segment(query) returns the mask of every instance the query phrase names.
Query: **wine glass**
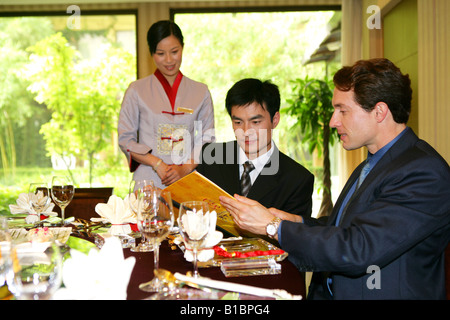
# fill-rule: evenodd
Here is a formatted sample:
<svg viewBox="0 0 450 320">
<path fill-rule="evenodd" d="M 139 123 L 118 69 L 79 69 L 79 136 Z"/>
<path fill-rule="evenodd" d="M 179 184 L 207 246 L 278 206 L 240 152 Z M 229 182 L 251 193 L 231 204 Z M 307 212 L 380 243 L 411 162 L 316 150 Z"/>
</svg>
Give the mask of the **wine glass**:
<svg viewBox="0 0 450 320">
<path fill-rule="evenodd" d="M 66 176 L 54 176 L 52 179 L 52 185 L 51 194 L 54 201 L 61 209 L 62 227 L 65 223 L 65 209 L 71 201 L 74 195 L 74 186 L 72 181 L 70 177 Z"/>
<path fill-rule="evenodd" d="M 137 198 L 138 193 L 142 191 L 145 188 L 154 188 L 154 182 L 151 180 L 131 180 L 129 187 L 129 202 L 130 210 L 137 216 L 138 205 Z M 145 235 L 141 231 L 142 238 L 140 242 L 137 246 L 131 248 L 130 250 L 133 252 L 149 252 L 153 251 L 153 247 L 150 242 L 146 239 Z"/>
<path fill-rule="evenodd" d="M 10 268 L 7 274 L 7 278 L 8 288 L 15 297 L 19 300 L 46 300 L 51 299 L 53 295 L 59 288 L 62 282 L 62 256 L 60 252 L 59 247 L 54 241 L 38 243 L 36 247 L 31 244 L 31 248 L 27 250 L 17 250 L 16 246 L 22 245 L 20 243 L 12 248 Z"/>
<path fill-rule="evenodd" d="M 174 222 L 173 205 L 170 192 L 156 188 L 149 188 L 138 192 L 138 202 L 137 219 L 140 231 L 153 246 L 154 260 L 154 270 L 159 269 L 159 248 L 160 244 L 170 232 Z M 151 281 L 139 285 L 140 289 L 147 292 L 158 292 L 162 288 L 162 284 L 156 275 Z"/>
<path fill-rule="evenodd" d="M 194 272 L 193 276 L 196 278 L 199 276 L 197 262 L 197 254 L 198 250 L 201 246 L 203 241 L 207 235 L 210 227 L 209 211 L 209 207 L 207 203 L 202 201 L 188 201 L 180 204 L 178 222 L 179 229 L 187 248 L 189 246 L 192 250 L 193 254 Z"/>
<path fill-rule="evenodd" d="M 40 220 L 40 216 L 47 208 L 50 203 L 50 192 L 48 187 L 46 183 L 40 182 L 34 182 L 30 183 L 28 196 L 31 207 L 36 213 L 38 218 L 37 221 L 38 223 Z"/>
</svg>

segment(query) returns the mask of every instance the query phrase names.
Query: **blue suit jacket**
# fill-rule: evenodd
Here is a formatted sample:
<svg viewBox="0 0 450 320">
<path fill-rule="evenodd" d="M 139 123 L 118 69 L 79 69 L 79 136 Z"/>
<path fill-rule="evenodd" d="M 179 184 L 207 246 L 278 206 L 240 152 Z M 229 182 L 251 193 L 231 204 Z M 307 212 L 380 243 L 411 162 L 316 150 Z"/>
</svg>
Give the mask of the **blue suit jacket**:
<svg viewBox="0 0 450 320">
<path fill-rule="evenodd" d="M 450 169 L 445 160 L 428 144 L 417 137 L 411 129 L 407 128 L 405 134 L 392 146 L 371 171 L 350 201 L 343 215 L 339 227 L 335 226 L 336 215 L 346 194 L 362 169 L 362 164 L 355 169 L 345 186 L 327 222 L 308 219 L 302 224 L 283 221 L 281 228 L 281 245 L 289 254 L 290 259 L 303 271 L 314 271 L 310 287 L 308 298 L 313 299 L 329 298 L 340 299 L 445 299 L 445 284 L 444 251 L 450 239 Z M 332 278 L 331 296 L 326 284 L 326 278 Z"/>
</svg>

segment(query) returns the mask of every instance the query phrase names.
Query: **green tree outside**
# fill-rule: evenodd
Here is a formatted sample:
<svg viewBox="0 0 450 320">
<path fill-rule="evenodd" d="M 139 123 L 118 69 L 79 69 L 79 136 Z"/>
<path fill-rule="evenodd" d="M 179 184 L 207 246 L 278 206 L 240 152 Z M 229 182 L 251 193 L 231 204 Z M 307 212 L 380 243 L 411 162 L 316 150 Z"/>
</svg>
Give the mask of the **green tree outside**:
<svg viewBox="0 0 450 320">
<path fill-rule="evenodd" d="M 26 75 L 30 77 L 32 84 L 28 89 L 35 94 L 38 102 L 46 105 L 52 112 L 52 117 L 50 121 L 42 126 L 41 131 L 46 141 L 46 148 L 49 155 L 58 155 L 62 160 L 73 154 L 79 160 L 87 160 L 89 164 L 89 185 L 93 182 L 96 157 L 111 144 L 111 137 L 117 130 L 117 124 L 122 96 L 128 85 L 133 79 L 135 72 L 135 60 L 132 55 L 119 48 L 109 47 L 96 60 L 82 60 L 78 58 L 77 52 L 59 32 L 33 45 L 30 49 L 30 62 L 24 70 Z M 78 179 L 72 173 L 68 163 L 66 168 L 76 183 Z"/>
<path fill-rule="evenodd" d="M 46 179 L 56 172 L 50 167 L 19 167 L 14 170 L 17 156 L 14 151 L 19 142 L 14 140 L 15 128 L 28 126 L 30 119 L 35 124 L 42 123 L 40 131 L 36 136 L 42 142 L 33 144 L 32 149 L 45 150 L 48 157 L 57 155 L 63 159 L 73 156 L 77 162 L 76 167 L 70 171 L 78 185 L 92 184 L 115 187 L 114 193 L 124 197 L 131 176 L 116 142 L 118 116 L 123 95 L 128 85 L 136 76 L 136 60 L 134 56 L 110 43 L 104 53 L 90 61 L 81 59 L 79 48 L 69 44 L 68 38 L 78 40 L 81 34 L 71 31 L 55 32 L 48 20 L 41 18 L 18 18 L 7 21 L 0 18 L 0 56 L 0 82 L 5 89 L 0 95 L 0 162 L 3 170 L 0 175 L 0 212 L 9 211 L 7 205 L 13 203 L 19 192 L 24 192 L 30 181 Z M 326 66 L 320 64 L 302 65 L 327 34 L 327 24 L 334 12 L 321 12 L 190 14 L 177 14 L 174 19 L 180 26 L 185 37 L 185 43 L 182 72 L 191 78 L 208 84 L 214 100 L 216 120 L 216 131 L 219 142 L 234 139 L 230 121 L 224 106 L 225 93 L 237 81 L 243 78 L 252 77 L 270 80 L 279 86 L 282 98 L 282 108 L 288 107 L 287 100 L 292 97 L 292 80 L 306 77 L 323 78 Z M 281 123 L 275 133 L 275 140 L 280 149 L 308 167 L 311 158 L 307 148 L 303 146 L 301 134 L 291 128 L 297 120 L 284 113 Z M 109 30 L 96 30 L 95 35 L 106 34 Z M 23 157 L 23 146 L 19 155 Z"/>
</svg>

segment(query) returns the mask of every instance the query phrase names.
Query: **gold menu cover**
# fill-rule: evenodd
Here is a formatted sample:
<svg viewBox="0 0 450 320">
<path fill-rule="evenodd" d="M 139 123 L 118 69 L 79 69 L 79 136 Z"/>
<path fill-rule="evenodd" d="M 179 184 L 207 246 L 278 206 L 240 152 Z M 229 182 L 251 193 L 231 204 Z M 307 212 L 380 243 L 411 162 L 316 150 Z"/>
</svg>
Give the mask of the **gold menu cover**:
<svg viewBox="0 0 450 320">
<path fill-rule="evenodd" d="M 230 233 L 235 236 L 239 235 L 238 227 L 235 224 L 230 213 L 222 206 L 219 200 L 219 196 L 227 196 L 234 199 L 233 197 L 213 182 L 201 174 L 196 171 L 194 171 L 165 188 L 165 190 L 170 191 L 173 200 L 179 203 L 187 201 L 204 201 L 208 203 L 211 210 L 215 210 L 217 214 L 217 226 Z"/>
</svg>

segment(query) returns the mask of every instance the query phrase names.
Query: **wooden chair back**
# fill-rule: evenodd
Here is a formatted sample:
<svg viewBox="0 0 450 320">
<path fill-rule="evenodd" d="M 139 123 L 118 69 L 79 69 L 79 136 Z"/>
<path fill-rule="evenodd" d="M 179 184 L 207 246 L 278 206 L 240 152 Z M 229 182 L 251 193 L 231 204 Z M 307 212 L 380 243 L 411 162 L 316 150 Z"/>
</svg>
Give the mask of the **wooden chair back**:
<svg viewBox="0 0 450 320">
<path fill-rule="evenodd" d="M 65 218 L 72 217 L 88 220 L 93 217 L 100 217 L 95 211 L 95 206 L 99 203 L 107 203 L 109 198 L 113 193 L 113 187 L 102 187 L 100 188 L 75 188 L 74 197 L 65 210 Z M 60 209 L 56 204 L 54 211 L 60 213 Z"/>
</svg>

